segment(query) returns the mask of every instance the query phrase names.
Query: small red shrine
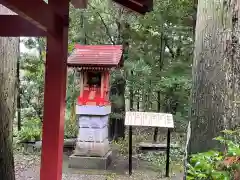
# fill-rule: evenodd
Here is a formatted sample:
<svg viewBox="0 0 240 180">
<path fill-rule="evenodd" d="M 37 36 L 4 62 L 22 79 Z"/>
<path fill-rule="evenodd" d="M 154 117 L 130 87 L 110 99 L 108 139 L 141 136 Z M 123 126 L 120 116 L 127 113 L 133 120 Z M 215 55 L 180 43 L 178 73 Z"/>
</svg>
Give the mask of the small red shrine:
<svg viewBox="0 0 240 180">
<path fill-rule="evenodd" d="M 111 112 L 111 107 L 109 99 L 109 90 L 110 70 L 120 66 L 123 64 L 122 57 L 122 46 L 118 45 L 76 45 L 75 49 L 68 59 L 68 67 L 78 67 L 80 71 L 80 94 L 77 100 L 76 108 L 77 122 L 79 130 L 74 153 L 69 158 L 69 167 L 73 168 L 96 169 L 94 168 L 106 170 L 108 165 L 111 163 L 112 153 L 108 139 L 108 127 L 109 115 Z M 92 156 L 96 157 L 93 159 L 88 157 Z M 84 161 L 84 164 L 80 163 Z"/>
<path fill-rule="evenodd" d="M 80 96 L 78 97 L 77 104 L 80 105 L 90 105 L 105 106 L 110 104 L 109 99 L 109 80 L 110 76 L 109 71 L 114 68 L 119 67 L 123 65 L 122 56 L 122 45 L 75 45 L 75 49 L 68 59 L 68 67 L 80 67 L 80 85 L 81 87 L 80 92 Z"/>
</svg>

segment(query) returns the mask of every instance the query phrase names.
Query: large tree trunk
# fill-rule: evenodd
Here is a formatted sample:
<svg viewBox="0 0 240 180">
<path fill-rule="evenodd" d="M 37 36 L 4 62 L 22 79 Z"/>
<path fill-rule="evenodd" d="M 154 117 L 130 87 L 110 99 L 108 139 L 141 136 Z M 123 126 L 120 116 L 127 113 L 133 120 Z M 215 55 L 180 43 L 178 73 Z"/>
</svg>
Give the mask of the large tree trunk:
<svg viewBox="0 0 240 180">
<path fill-rule="evenodd" d="M 195 41 L 195 54 L 193 65 L 193 82 L 192 97 L 191 122 L 191 129 L 190 152 L 194 153 L 206 151 L 210 149 L 219 147 L 218 142 L 211 140 L 220 134 L 220 131 L 226 128 L 230 129 L 235 127 L 239 124 L 236 120 L 237 112 L 236 104 L 239 99 L 239 85 L 240 71 L 239 67 L 240 63 L 239 49 L 240 11 L 240 5 L 239 0 L 222 0 L 218 1 L 200 0 L 198 2 L 198 6 Z"/>
<path fill-rule="evenodd" d="M 14 167 L 13 151 L 12 144 L 12 123 L 14 118 L 15 110 L 15 102 L 17 90 L 17 77 L 16 79 L 17 60 L 19 53 L 19 38 L 8 38 L 0 37 L 0 179 L 7 180 L 15 180 Z M 0 5 L 0 14 L 9 14 L 8 10 Z"/>
</svg>

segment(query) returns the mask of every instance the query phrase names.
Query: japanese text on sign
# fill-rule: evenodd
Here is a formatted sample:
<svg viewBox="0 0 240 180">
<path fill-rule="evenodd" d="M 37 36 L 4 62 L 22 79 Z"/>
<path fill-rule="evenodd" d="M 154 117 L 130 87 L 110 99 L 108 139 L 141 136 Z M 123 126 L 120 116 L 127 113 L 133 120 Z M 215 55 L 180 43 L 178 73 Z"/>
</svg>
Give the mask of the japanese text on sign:
<svg viewBox="0 0 240 180">
<path fill-rule="evenodd" d="M 126 112 L 125 121 L 125 125 L 130 126 L 142 126 L 155 127 L 159 127 L 174 128 L 173 116 L 172 114 L 162 113 L 143 112 Z"/>
</svg>

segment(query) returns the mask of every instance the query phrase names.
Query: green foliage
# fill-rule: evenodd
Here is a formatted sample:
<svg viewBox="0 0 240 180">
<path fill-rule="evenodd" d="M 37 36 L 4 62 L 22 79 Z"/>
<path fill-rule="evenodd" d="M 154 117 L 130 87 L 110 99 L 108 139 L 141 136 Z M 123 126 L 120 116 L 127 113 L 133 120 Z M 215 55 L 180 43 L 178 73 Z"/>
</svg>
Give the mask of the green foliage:
<svg viewBox="0 0 240 180">
<path fill-rule="evenodd" d="M 160 171 L 165 172 L 166 158 L 166 154 L 163 150 L 161 153 L 161 151 L 159 152 L 149 152 L 142 154 L 139 155 L 139 158 L 144 161 L 148 163 L 151 167 L 153 170 L 158 172 Z M 172 148 L 170 152 L 170 169 L 172 169 L 175 171 L 182 171 L 183 167 L 182 166 L 182 161 L 181 161 L 183 157 L 183 149 L 179 148 L 174 149 Z"/>
<path fill-rule="evenodd" d="M 22 129 L 17 134 L 17 138 L 18 142 L 22 143 L 25 142 L 33 142 L 41 140 L 42 131 L 41 127 L 41 123 L 40 119 L 36 119 L 32 118 L 33 119 L 26 120 L 24 121 Z"/>
<path fill-rule="evenodd" d="M 18 135 L 17 139 L 18 137 L 19 142 L 23 143 L 26 142 L 32 142 L 39 141 L 41 138 L 41 130 L 39 129 L 33 129 L 28 127 L 24 127 L 20 130 L 22 131 L 19 131 Z"/>
<path fill-rule="evenodd" d="M 113 4 L 109 5 L 109 1 L 92 0 L 87 10 L 81 11 L 75 9 L 71 9 L 71 16 L 72 20 L 70 31 L 70 35 L 72 42 L 77 42 L 83 44 L 85 40 L 89 44 L 121 44 L 128 41 L 129 49 L 124 54 L 125 59 L 123 73 L 127 82 L 127 86 L 133 88 L 134 92 L 143 90 L 149 93 L 155 91 L 161 91 L 162 101 L 166 98 L 173 97 L 174 101 L 178 101 L 180 106 L 187 106 L 190 89 L 190 86 L 192 47 L 193 42 L 191 29 L 188 25 L 185 20 L 191 16 L 192 10 L 191 1 L 187 0 L 167 1 L 169 0 L 156 0 L 154 3 L 154 11 L 144 16 L 140 16 L 133 13 L 129 13 L 120 7 Z M 113 71 L 112 82 L 118 78 Z M 179 106 L 177 111 L 181 112 L 185 110 L 184 108 Z M 168 104 L 161 103 L 162 109 Z M 119 102 L 113 96 L 114 102 Z M 132 77 L 130 71 L 134 72 Z M 127 93 L 127 98 L 130 98 Z M 181 113 L 186 115 L 186 112 Z"/>
<path fill-rule="evenodd" d="M 128 154 L 128 141 L 126 139 L 128 138 L 122 139 L 124 138 L 120 138 L 118 141 L 114 141 L 112 142 L 113 146 L 115 146 L 117 148 L 120 155 L 125 156 Z"/>
<path fill-rule="evenodd" d="M 31 128 L 37 128 L 41 127 L 41 123 L 42 124 L 40 119 L 38 118 L 32 118 L 27 120 L 26 119 L 23 123 L 23 126 Z"/>
<path fill-rule="evenodd" d="M 134 93 L 134 105 L 138 102 L 145 104 L 143 111 L 157 111 L 157 102 L 156 91 L 160 91 L 161 95 L 160 103 L 161 111 L 170 112 L 175 115 L 177 121 L 177 127 L 184 128 L 187 121 L 188 99 L 190 93 L 192 52 L 193 46 L 192 31 L 191 27 L 186 21 L 191 16 L 192 10 L 191 1 L 187 0 L 178 0 L 174 1 L 164 0 L 155 0 L 154 5 L 154 11 L 142 16 L 132 13 L 125 9 L 115 4 L 108 1 L 92 0 L 87 9 L 83 10 L 76 9 L 71 7 L 70 12 L 69 46 L 68 50 L 70 54 L 74 48 L 75 43 L 86 44 L 128 44 L 129 46 L 124 52 L 124 67 L 119 71 L 112 71 L 111 82 L 121 83 L 118 80 L 121 75 L 126 83 L 125 100 L 130 98 L 129 90 L 132 89 Z M 22 121 L 32 117 L 36 117 L 42 120 L 43 110 L 44 72 L 45 67 L 46 43 L 44 38 L 26 38 L 22 41 L 29 50 L 36 50 L 36 55 L 29 52 L 21 55 L 21 103 Z M 71 112 L 72 108 L 75 104 L 79 91 L 78 81 L 79 77 L 76 70 L 68 70 L 68 75 L 66 99 L 66 111 Z M 65 137 L 74 137 L 77 131 L 76 124 L 70 116 L 66 117 L 65 128 Z M 113 95 L 111 98 L 113 104 L 117 107 L 123 107 L 124 103 L 124 99 L 120 96 Z M 121 119 L 123 114 L 112 113 L 111 116 Z M 133 70 L 133 74 L 129 73 Z"/>
<path fill-rule="evenodd" d="M 192 180 L 190 179 L 199 180 L 228 180 L 233 179 L 234 176 L 236 172 L 240 172 L 240 163 L 239 159 L 240 155 L 239 132 L 240 132 L 239 130 L 235 131 L 225 130 L 224 132 L 223 130 L 224 136 L 220 136 L 216 138 L 215 139 L 225 146 L 226 146 L 226 148 L 225 152 L 215 151 L 210 151 L 193 155 L 191 157 L 189 164 L 188 163 L 187 179 Z"/>
<path fill-rule="evenodd" d="M 77 127 L 76 123 L 73 123 L 69 120 L 68 119 L 65 123 L 64 132 L 64 137 L 67 138 L 76 138 L 78 133 L 78 125 Z"/>
<path fill-rule="evenodd" d="M 122 102 L 124 101 L 120 98 L 119 97 L 118 95 L 111 95 L 111 98 L 110 99 L 113 105 L 114 103 L 115 107 L 119 108 L 123 107 L 123 106 L 125 102 Z"/>
<path fill-rule="evenodd" d="M 76 138 L 78 133 L 78 128 L 77 124 L 72 122 L 73 121 L 67 120 L 65 121 L 64 132 L 64 137 L 67 138 Z"/>
<path fill-rule="evenodd" d="M 78 131 L 78 126 L 75 120 L 73 120 L 75 121 L 71 120 L 70 115 L 71 114 L 69 110 L 67 110 L 66 115 L 64 127 L 64 137 L 67 138 L 73 138 L 77 137 Z"/>
<path fill-rule="evenodd" d="M 77 74 L 77 72 L 74 68 L 72 71 L 71 69 L 68 73 L 67 89 L 66 98 L 67 102 L 66 107 L 69 112 L 72 107 L 74 102 L 74 106 L 76 101 L 76 100 L 79 94 L 80 94 L 80 90 L 79 85 L 76 81 L 80 78 Z"/>
<path fill-rule="evenodd" d="M 230 175 L 225 173 L 227 172 L 221 173 L 223 172 L 215 169 L 217 169 L 217 164 L 221 161 L 223 161 L 224 156 L 220 153 L 215 151 L 208 151 L 210 152 L 200 153 L 192 156 L 190 163 L 191 165 L 188 166 L 188 178 L 186 179 L 216 179 L 216 174 L 221 180 L 226 174 L 228 178 L 229 176 Z"/>
<path fill-rule="evenodd" d="M 20 69 L 20 82 L 21 80 L 20 86 L 21 104 L 21 108 L 27 112 L 25 115 L 24 113 L 23 120 L 26 116 L 26 118 L 31 117 L 37 117 L 41 119 L 42 119 L 43 113 L 43 107 L 44 75 L 44 71 L 45 67 L 44 62 L 45 53 L 44 46 L 44 40 L 40 38 L 35 39 L 30 38 L 23 41 L 26 47 L 30 50 L 37 49 L 36 53 L 25 53 L 21 54 Z M 31 111 L 26 111 L 27 109 L 31 109 Z"/>
<path fill-rule="evenodd" d="M 129 147 L 128 144 L 129 143 L 128 140 L 129 139 L 128 135 L 124 138 L 120 138 L 116 141 L 112 141 L 112 145 L 118 150 L 119 154 L 121 154 L 123 156 L 127 156 L 128 154 Z M 133 154 L 136 153 L 136 148 L 135 149 L 134 147 L 138 146 L 136 145 L 139 143 L 146 140 L 148 136 L 147 134 L 143 134 L 141 131 L 140 133 L 136 133 L 136 134 L 132 136 L 133 143 L 133 150 Z"/>
<path fill-rule="evenodd" d="M 36 54 L 28 53 L 21 54 L 21 63 L 20 61 L 21 75 L 20 77 L 21 81 L 21 87 L 20 91 L 21 95 L 21 110 L 23 123 L 22 124 L 22 130 L 18 133 L 18 137 L 20 141 L 30 141 L 39 140 L 41 130 L 37 127 L 41 127 L 41 121 L 39 122 L 33 121 L 31 117 L 35 117 L 42 120 L 43 116 L 43 104 L 44 84 L 45 54 L 45 43 L 44 39 L 38 38 L 28 38 L 23 41 L 26 47 L 30 50 L 36 50 Z M 69 113 L 71 109 L 74 102 L 75 106 L 76 99 L 79 92 L 76 85 L 76 76 L 75 71 L 69 71 L 68 77 L 67 96 L 67 102 L 66 106 Z M 66 116 L 65 129 L 65 137 L 76 137 L 77 127 L 76 123 L 70 120 L 70 115 Z M 70 43 L 69 48 L 70 52 L 73 48 Z"/>
<path fill-rule="evenodd" d="M 165 154 L 161 154 L 153 152 L 149 152 L 146 154 L 142 154 L 140 155 L 140 159 L 141 159 L 150 163 L 154 168 L 158 169 L 162 169 L 164 164 L 165 164 L 166 160 L 165 159 Z"/>
<path fill-rule="evenodd" d="M 106 180 L 115 180 L 117 175 L 116 173 L 113 173 L 106 175 Z"/>
</svg>

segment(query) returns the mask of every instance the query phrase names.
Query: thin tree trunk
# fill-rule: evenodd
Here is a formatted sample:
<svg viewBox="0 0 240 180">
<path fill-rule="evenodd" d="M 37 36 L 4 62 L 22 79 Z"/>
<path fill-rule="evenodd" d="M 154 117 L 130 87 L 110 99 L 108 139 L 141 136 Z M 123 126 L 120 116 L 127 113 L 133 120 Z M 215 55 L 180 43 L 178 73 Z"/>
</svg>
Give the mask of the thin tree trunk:
<svg viewBox="0 0 240 180">
<path fill-rule="evenodd" d="M 137 111 L 140 111 L 140 90 L 138 88 L 137 93 Z"/>
<path fill-rule="evenodd" d="M 13 134 L 12 136 L 13 121 L 15 113 L 16 108 L 15 103 L 17 92 L 17 63 L 19 52 L 19 38 L 12 38 L 0 37 L 0 179 L 7 180 L 15 180 L 14 165 L 13 151 L 12 144 Z M 9 10 L 4 7 L 0 5 L 0 14 L 12 14 Z"/>
<path fill-rule="evenodd" d="M 195 38 L 196 25 L 197 13 L 198 0 L 193 0 L 193 16 L 192 14 L 193 22 L 192 26 L 193 24 L 193 38 Z"/>
<path fill-rule="evenodd" d="M 118 140 L 120 138 L 124 138 L 125 136 L 125 127 L 124 123 L 125 115 L 124 117 L 125 107 L 125 96 L 124 98 L 125 90 L 125 84 L 126 82 L 123 76 L 119 75 L 116 79 L 111 86 L 111 95 L 117 96 L 118 100 L 117 102 L 120 102 L 120 104 L 113 102 L 112 103 L 112 113 L 118 116 L 116 117 L 111 117 L 110 120 L 110 127 L 111 129 L 114 128 L 114 130 L 111 130 L 114 137 L 113 138 L 114 140 Z"/>
<path fill-rule="evenodd" d="M 200 0 L 198 2 L 198 6 L 195 41 L 195 50 L 193 66 L 193 82 L 192 95 L 191 124 L 191 136 L 189 149 L 191 153 L 203 152 L 220 146 L 217 142 L 212 140 L 216 136 L 220 135 L 220 131 L 226 128 L 228 129 L 232 128 L 239 123 L 235 121 L 236 113 L 236 102 L 239 98 L 239 87 L 238 87 L 240 75 L 239 60 L 240 56 L 239 33 L 240 4 L 238 0 L 227 1 L 223 0 L 218 1 Z"/>
<path fill-rule="evenodd" d="M 115 71 L 117 75 L 114 82 L 112 83 L 110 91 L 110 94 L 118 97 L 121 105 L 115 104 L 117 103 L 112 103 L 112 113 L 117 115 L 118 117 L 119 118 L 114 117 L 110 117 L 110 126 L 109 131 L 114 133 L 114 140 L 118 140 L 120 138 L 125 138 L 125 93 L 126 81 L 122 70 L 115 70 Z M 125 33 L 128 32 L 130 27 L 128 23 L 123 23 L 121 24 L 120 20 L 116 22 L 117 24 L 118 30 L 118 34 L 117 43 L 113 42 L 113 44 L 123 44 L 123 54 L 124 62 L 128 57 L 128 41 L 129 37 Z M 122 13 L 121 9 L 119 9 L 119 19 L 121 19 Z M 118 127 L 116 128 L 113 127 Z"/>
<path fill-rule="evenodd" d="M 145 91 L 146 94 L 144 96 L 144 108 L 145 110 L 143 111 L 147 112 L 149 109 L 149 103 L 148 105 L 149 99 L 147 98 L 149 98 L 148 94 L 147 90 L 148 92 L 148 88 L 146 88 L 146 93 Z"/>
<path fill-rule="evenodd" d="M 153 93 L 152 90 L 152 81 L 150 78 L 149 83 L 148 96 L 148 103 L 147 101 L 148 105 L 148 111 L 152 111 L 152 105 L 153 107 L 152 100 Z"/>
<path fill-rule="evenodd" d="M 21 129 L 21 93 L 20 78 L 20 49 L 17 51 L 19 52 L 17 64 L 17 86 L 18 84 L 17 90 L 18 88 L 17 92 L 18 90 L 17 95 L 17 121 L 18 131 L 22 130 Z M 20 48 L 20 47 L 21 46 L 17 47 Z M 20 41 L 20 37 L 19 40 Z M 20 44 L 20 42 L 18 43 Z"/>
</svg>

